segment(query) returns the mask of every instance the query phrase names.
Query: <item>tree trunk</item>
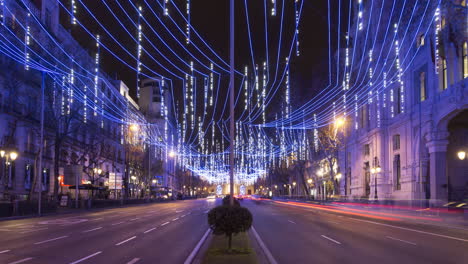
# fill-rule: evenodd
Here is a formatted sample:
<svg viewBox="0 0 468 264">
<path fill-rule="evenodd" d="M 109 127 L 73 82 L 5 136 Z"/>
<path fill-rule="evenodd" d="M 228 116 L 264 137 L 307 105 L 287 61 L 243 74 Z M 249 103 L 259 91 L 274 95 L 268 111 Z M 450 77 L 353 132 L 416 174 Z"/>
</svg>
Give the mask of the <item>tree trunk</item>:
<svg viewBox="0 0 468 264">
<path fill-rule="evenodd" d="M 229 234 L 228 237 L 228 251 L 231 251 L 232 245 L 232 234 Z"/>
<path fill-rule="evenodd" d="M 60 158 L 61 152 L 60 154 L 61 146 L 62 141 L 58 139 L 59 137 L 60 136 L 56 134 L 56 138 L 54 148 L 54 184 L 53 199 L 52 203 L 55 205 L 57 201 L 58 197 L 59 183 L 57 179 L 57 178 L 59 174 L 59 170 Z M 78 186 L 75 187 L 78 188 Z"/>
<path fill-rule="evenodd" d="M 36 188 L 38 174 L 39 176 L 41 173 L 41 168 L 38 167 L 38 159 L 40 154 L 36 154 L 34 162 L 34 168 L 33 181 L 31 185 L 31 189 L 30 189 L 28 197 L 28 201 L 32 201 L 32 197 Z M 42 191 L 42 186 L 40 186 L 40 191 Z"/>
</svg>

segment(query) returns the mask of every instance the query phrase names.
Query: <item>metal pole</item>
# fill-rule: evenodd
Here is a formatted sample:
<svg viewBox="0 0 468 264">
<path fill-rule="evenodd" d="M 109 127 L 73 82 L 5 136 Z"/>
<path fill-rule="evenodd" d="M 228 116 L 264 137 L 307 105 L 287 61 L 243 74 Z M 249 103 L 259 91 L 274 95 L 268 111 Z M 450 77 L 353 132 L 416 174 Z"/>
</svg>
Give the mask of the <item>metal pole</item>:
<svg viewBox="0 0 468 264">
<path fill-rule="evenodd" d="M 234 190 L 234 163 L 235 131 L 234 105 L 234 36 L 234 0 L 230 0 L 230 90 L 229 88 L 230 94 L 230 203 L 232 207 L 234 204 L 234 196 L 233 198 Z"/>
<path fill-rule="evenodd" d="M 40 178 L 38 186 L 39 186 L 38 193 L 38 215 L 41 216 L 41 212 L 42 188 L 42 159 L 44 130 L 44 118 L 45 96 L 45 80 L 46 76 L 44 71 L 42 72 L 41 93 L 41 102 L 40 131 L 40 135 L 39 156 L 38 169 L 39 173 L 38 176 L 40 176 Z M 56 175 L 55 174 L 56 179 L 54 180 L 58 180 L 58 176 Z"/>
</svg>

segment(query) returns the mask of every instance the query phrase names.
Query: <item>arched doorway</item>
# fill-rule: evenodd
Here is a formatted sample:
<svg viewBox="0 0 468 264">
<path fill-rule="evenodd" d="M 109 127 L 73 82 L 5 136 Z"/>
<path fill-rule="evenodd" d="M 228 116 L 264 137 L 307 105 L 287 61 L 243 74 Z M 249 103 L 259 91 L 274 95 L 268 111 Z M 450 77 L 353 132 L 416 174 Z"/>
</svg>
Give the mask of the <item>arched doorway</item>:
<svg viewBox="0 0 468 264">
<path fill-rule="evenodd" d="M 458 152 L 463 151 L 468 153 L 468 109 L 465 109 L 454 117 L 449 121 L 447 127 L 449 134 L 446 158 L 447 159 L 448 193 L 448 201 L 461 201 L 468 200 L 468 159 L 466 156 L 463 161 L 457 156 Z"/>
</svg>

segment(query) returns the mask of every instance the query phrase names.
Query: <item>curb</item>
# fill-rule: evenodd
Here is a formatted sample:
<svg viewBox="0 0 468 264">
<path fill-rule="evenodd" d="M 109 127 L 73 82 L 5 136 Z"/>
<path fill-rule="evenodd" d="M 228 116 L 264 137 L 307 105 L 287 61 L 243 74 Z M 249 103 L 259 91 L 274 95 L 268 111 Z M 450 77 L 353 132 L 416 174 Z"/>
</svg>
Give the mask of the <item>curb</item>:
<svg viewBox="0 0 468 264">
<path fill-rule="evenodd" d="M 211 228 L 210 230 L 209 227 L 201 239 L 197 244 L 190 254 L 184 262 L 184 264 L 191 264 L 193 263 L 195 258 L 206 240 L 208 236 L 211 232 Z"/>
<path fill-rule="evenodd" d="M 255 237 L 256 241 L 260 247 L 262 249 L 263 253 L 267 259 L 269 264 L 278 264 L 276 260 L 274 258 L 269 250 L 266 246 L 263 241 L 258 234 L 254 227 L 252 226 L 251 230 L 254 237 Z"/>
</svg>

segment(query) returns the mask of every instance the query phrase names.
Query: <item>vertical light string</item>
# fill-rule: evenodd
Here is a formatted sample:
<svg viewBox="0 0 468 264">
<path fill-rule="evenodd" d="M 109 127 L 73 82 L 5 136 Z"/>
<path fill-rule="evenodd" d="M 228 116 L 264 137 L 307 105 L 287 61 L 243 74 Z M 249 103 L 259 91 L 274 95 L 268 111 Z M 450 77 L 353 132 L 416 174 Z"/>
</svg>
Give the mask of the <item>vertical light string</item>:
<svg viewBox="0 0 468 264">
<path fill-rule="evenodd" d="M 71 1 L 70 4 L 71 11 L 70 9 L 71 17 L 71 23 L 72 25 L 76 25 L 76 13 L 77 7 L 76 9 L 76 4 L 75 0 L 69 0 Z"/>
<path fill-rule="evenodd" d="M 210 63 L 210 85 L 209 83 L 210 89 L 210 96 L 209 105 L 212 106 L 213 106 L 213 99 L 214 87 L 214 83 L 213 76 L 214 78 L 213 69 L 213 63 Z"/>
<path fill-rule="evenodd" d="M 138 11 L 138 20 L 137 27 L 138 25 L 137 36 L 137 41 L 138 39 L 137 48 L 137 67 L 136 82 L 137 94 L 137 98 L 140 98 L 140 92 L 139 77 L 141 70 L 141 66 L 142 46 L 141 44 L 142 40 L 142 27 L 141 22 L 142 12 L 142 8 L 143 7 L 139 6 Z"/>
<path fill-rule="evenodd" d="M 169 2 L 169 0 L 163 0 L 163 11 L 165 16 L 168 16 L 169 14 L 168 8 Z"/>
<path fill-rule="evenodd" d="M 314 117 L 314 126 L 313 124 L 314 129 L 313 134 L 314 132 L 314 148 L 315 152 L 318 152 L 319 147 L 318 142 L 318 127 L 317 120 L 317 116 L 314 112 L 313 119 Z"/>
<path fill-rule="evenodd" d="M 25 35 L 24 39 L 25 41 L 24 49 L 25 57 L 25 70 L 28 71 L 30 67 L 29 65 L 30 63 L 30 56 L 29 47 L 31 43 L 30 42 L 30 37 L 31 31 L 29 23 L 30 18 L 31 14 L 29 12 L 27 15 L 27 19 Z"/>
<path fill-rule="evenodd" d="M 244 99 L 245 106 L 250 116 L 249 108 L 248 104 L 249 100 L 248 94 L 249 96 L 248 89 L 248 68 L 246 65 L 244 68 L 244 78 L 245 78 L 244 82 L 244 86 L 245 92 L 244 90 L 245 101 Z"/>
<path fill-rule="evenodd" d="M 265 114 L 266 106 L 266 96 L 267 78 L 267 66 L 265 61 L 263 64 L 263 81 L 261 97 L 262 99 L 262 117 L 263 125 L 265 124 L 266 120 L 266 112 Z"/>
<path fill-rule="evenodd" d="M 286 118 L 289 118 L 290 110 L 290 86 L 289 69 L 289 60 L 290 59 L 286 58 L 286 76 L 285 81 L 286 87 L 285 96 L 286 108 L 285 110 L 286 114 Z"/>
<path fill-rule="evenodd" d="M 372 66 L 373 56 L 373 51 L 372 48 L 369 52 L 369 88 L 368 101 L 368 105 L 369 121 L 373 120 L 372 119 L 372 110 L 371 110 L 373 102 L 373 70 Z"/>
<path fill-rule="evenodd" d="M 362 0 L 358 0 L 358 29 L 360 32 L 363 28 L 363 15 L 362 6 L 363 8 Z"/>
<path fill-rule="evenodd" d="M 87 98 L 87 85 L 84 85 L 83 92 L 84 93 L 83 98 L 83 122 L 86 123 L 87 123 L 87 103 L 88 105 Z"/>
<path fill-rule="evenodd" d="M 355 95 L 354 101 L 355 101 L 354 105 L 355 119 L 355 129 L 356 131 L 359 127 L 359 119 L 358 121 L 359 116 L 359 112 L 358 109 L 359 111 L 358 102 L 358 95 Z"/>
<path fill-rule="evenodd" d="M 66 107 L 65 96 L 68 91 L 66 88 L 66 77 L 63 73 L 62 78 L 61 87 L 60 92 L 61 90 L 61 114 L 62 116 L 66 114 Z"/>
<path fill-rule="evenodd" d="M 298 56 L 300 55 L 299 42 L 299 18 L 300 20 L 299 13 L 298 4 L 299 0 L 294 0 L 295 18 L 295 25 L 296 43 L 296 56 Z"/>
<path fill-rule="evenodd" d="M 96 45 L 97 51 L 95 57 L 95 67 L 94 86 L 94 114 L 95 118 L 97 116 L 98 96 L 99 77 L 99 73 L 100 53 L 100 37 L 101 36 L 97 35 L 96 40 Z"/>
<path fill-rule="evenodd" d="M 397 39 L 395 42 L 395 50 L 396 64 L 395 62 L 396 67 L 398 80 L 399 85 L 398 89 L 399 93 L 398 99 L 397 97 L 396 100 L 400 100 L 399 104 L 400 104 L 398 111 L 400 113 L 404 113 L 404 101 L 405 103 L 404 96 L 404 91 L 403 72 L 400 63 L 400 57 L 399 59 L 400 51 L 400 47 L 399 42 Z M 398 33 L 398 25 L 396 24 L 394 25 L 395 29 L 395 38 Z"/>
<path fill-rule="evenodd" d="M 272 16 L 276 16 L 277 10 L 276 0 L 271 0 L 272 6 L 271 10 L 271 14 Z"/>
<path fill-rule="evenodd" d="M 5 14 L 4 10 L 5 4 L 4 0 L 0 0 L 0 25 L 3 26 L 5 25 L 5 19 L 4 12 Z"/>
<path fill-rule="evenodd" d="M 192 60 L 190 63 L 191 76 L 190 74 L 190 99 L 191 117 L 191 128 L 193 131 L 195 122 L 194 117 L 195 117 L 194 98 L 194 65 Z"/>
<path fill-rule="evenodd" d="M 441 20 L 440 7 L 437 7 L 435 13 L 434 24 L 435 22 L 435 73 L 438 74 L 439 72 L 439 59 L 440 61 L 439 54 L 439 37 L 441 29 Z"/>
<path fill-rule="evenodd" d="M 72 58 L 71 64 L 69 76 L 68 81 L 68 98 L 67 111 L 67 115 L 70 115 L 73 102 L 73 88 L 75 80 L 74 64 L 74 60 Z"/>
<path fill-rule="evenodd" d="M 190 29 L 191 25 L 191 14 L 190 9 L 191 5 L 190 0 L 187 0 L 186 5 L 187 22 L 186 27 L 186 44 L 189 44 L 190 42 L 190 33 L 191 33 Z"/>
</svg>

